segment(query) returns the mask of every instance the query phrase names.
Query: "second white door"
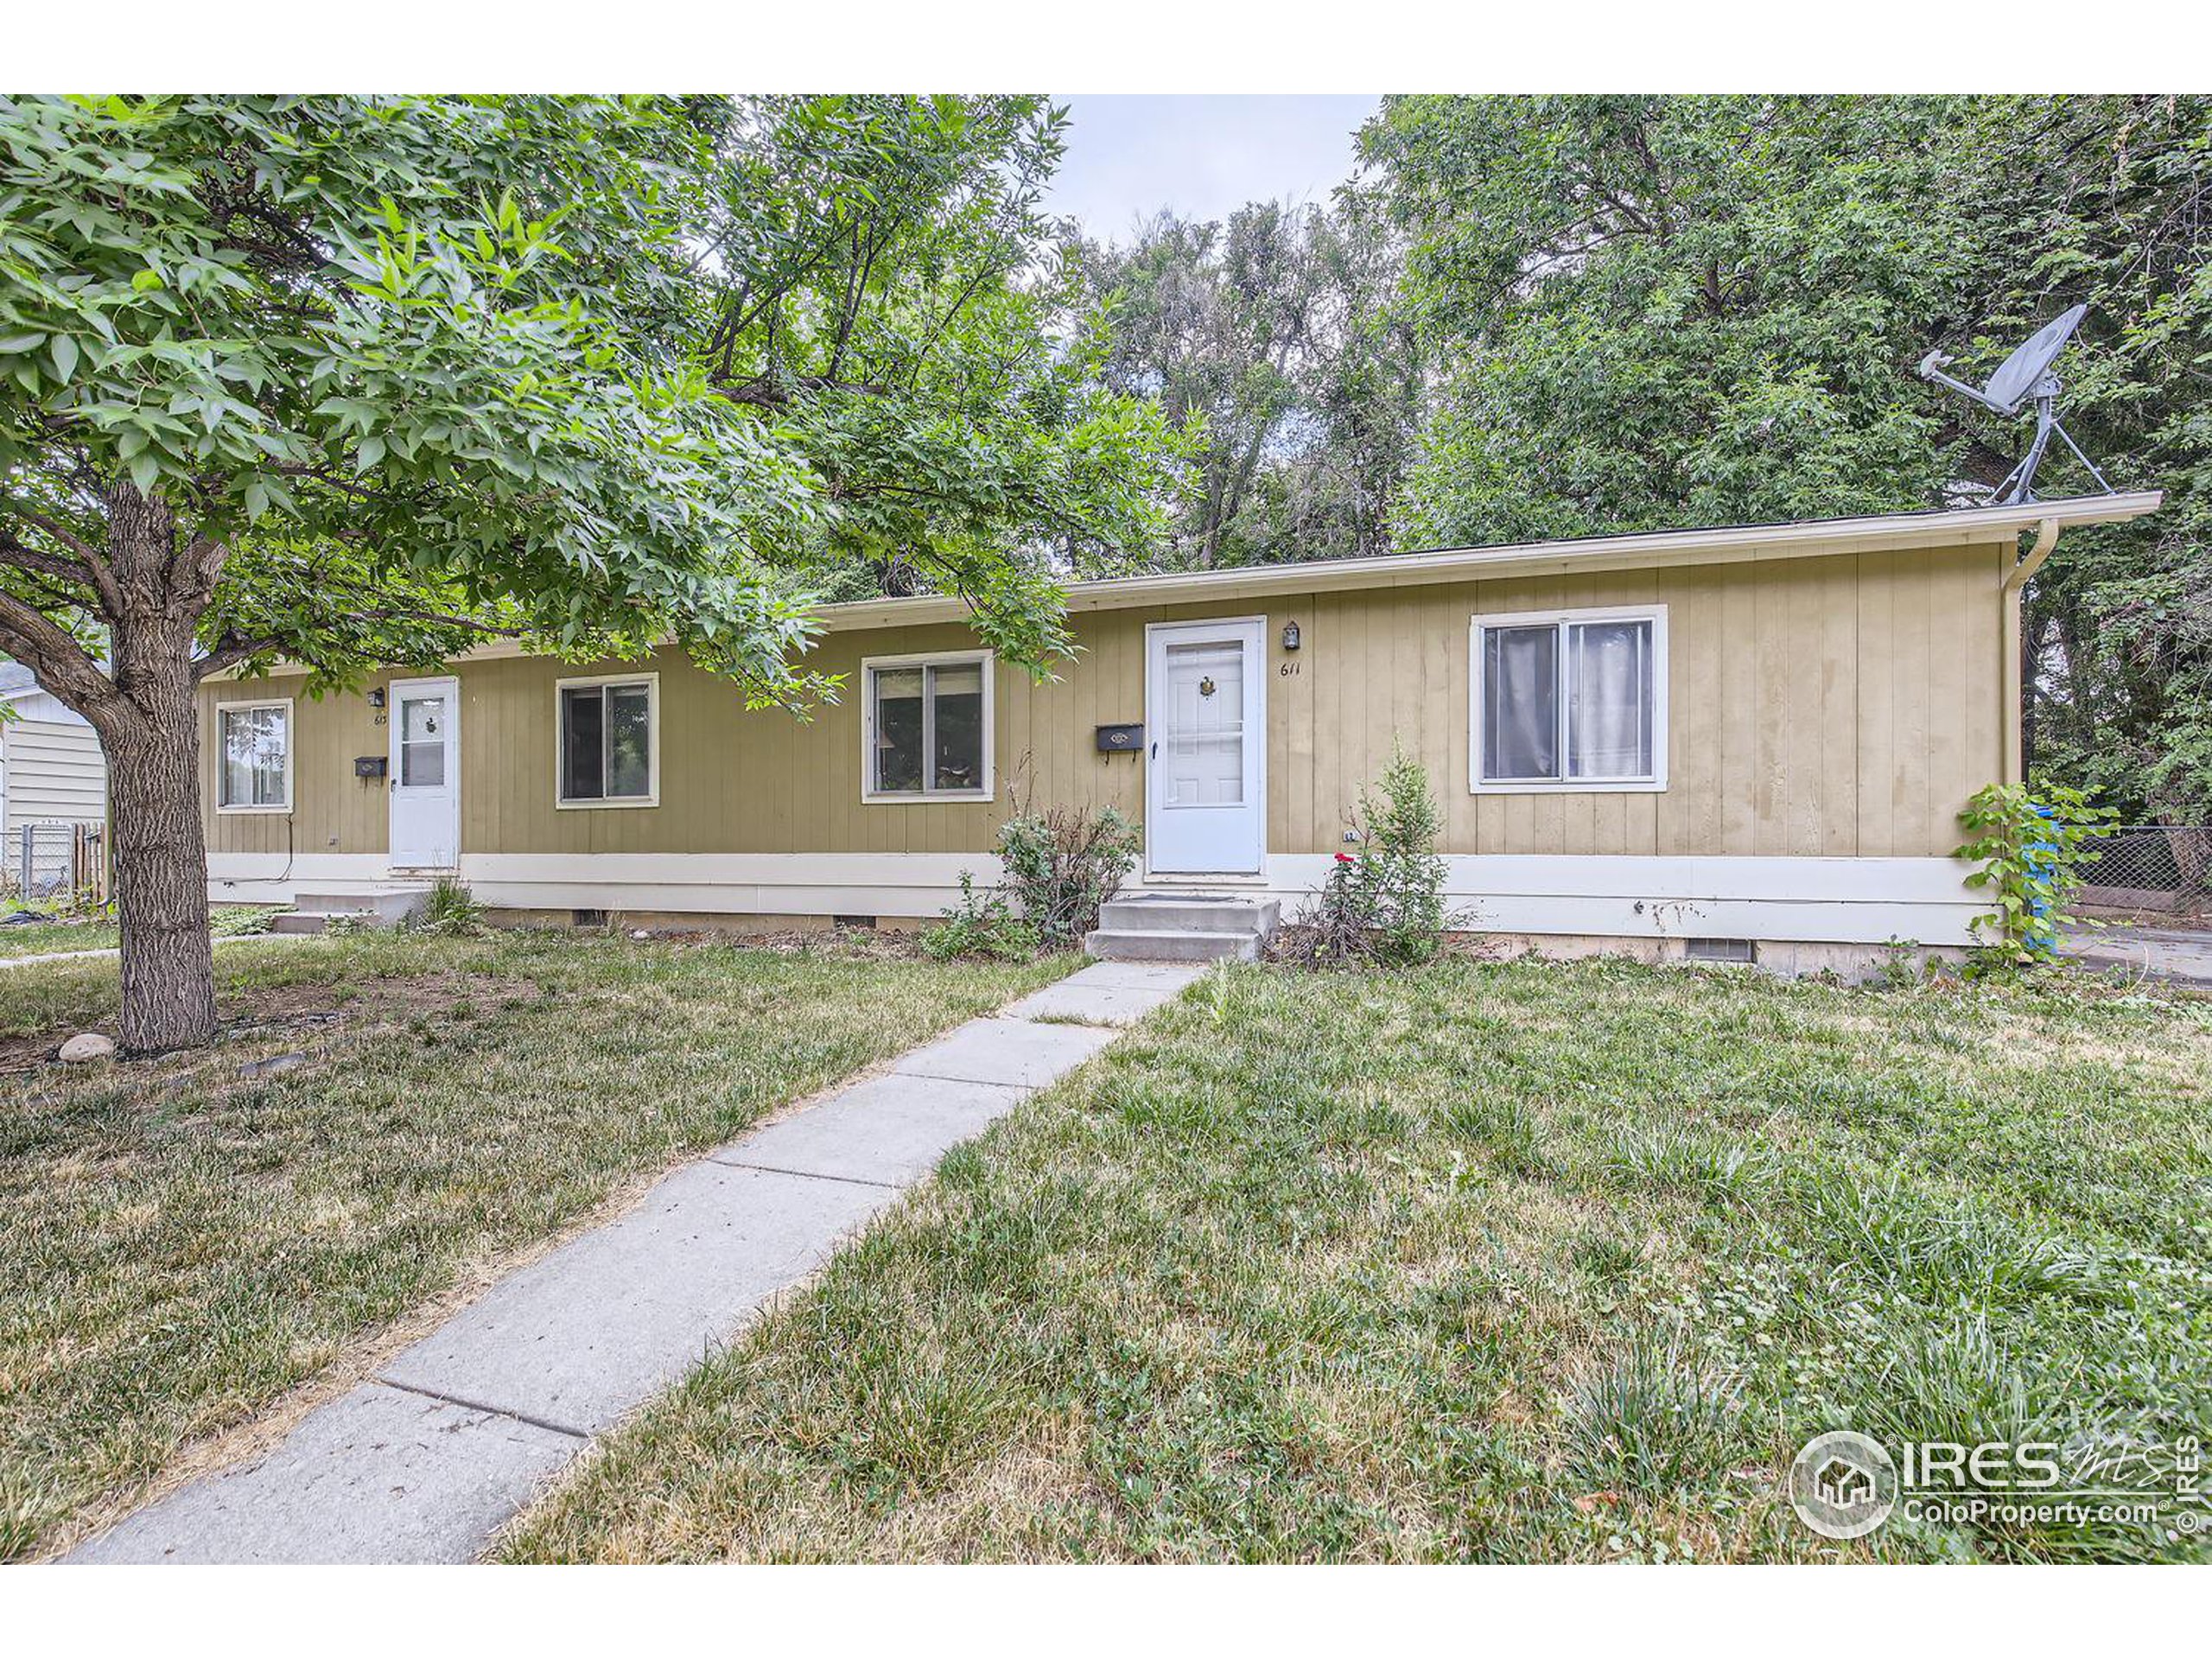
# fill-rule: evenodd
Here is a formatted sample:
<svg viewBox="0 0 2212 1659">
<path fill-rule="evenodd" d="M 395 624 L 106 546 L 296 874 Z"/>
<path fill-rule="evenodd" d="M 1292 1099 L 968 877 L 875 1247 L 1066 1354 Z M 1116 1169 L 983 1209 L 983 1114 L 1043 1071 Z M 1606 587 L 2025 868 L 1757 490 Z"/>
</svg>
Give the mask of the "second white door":
<svg viewBox="0 0 2212 1659">
<path fill-rule="evenodd" d="M 388 691 L 390 804 L 388 863 L 397 869 L 450 870 L 457 866 L 459 810 L 458 690 L 454 678 L 392 681 Z"/>
<path fill-rule="evenodd" d="M 1145 830 L 1149 871 L 1175 874 L 1254 874 L 1262 870 L 1264 849 L 1264 658 L 1262 619 L 1153 626 L 1147 628 L 1147 802 Z"/>
</svg>

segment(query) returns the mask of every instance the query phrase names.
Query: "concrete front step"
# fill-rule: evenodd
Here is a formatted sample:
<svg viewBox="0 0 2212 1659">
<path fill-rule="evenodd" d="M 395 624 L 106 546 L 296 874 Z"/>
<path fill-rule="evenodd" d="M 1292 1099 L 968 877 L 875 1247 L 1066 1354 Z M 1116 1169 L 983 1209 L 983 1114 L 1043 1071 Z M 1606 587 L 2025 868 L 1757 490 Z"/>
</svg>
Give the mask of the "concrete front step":
<svg viewBox="0 0 2212 1659">
<path fill-rule="evenodd" d="M 1262 939 L 1259 932 L 1248 931 L 1172 931 L 1137 929 L 1121 930 L 1102 928 L 1085 936 L 1085 950 L 1090 957 L 1111 962 L 1198 962 L 1230 959 L 1255 961 Z"/>
<path fill-rule="evenodd" d="M 1272 936 L 1280 919 L 1280 901 L 1274 899 L 1248 899 L 1213 894 L 1188 896 L 1148 894 L 1115 899 L 1102 907 L 1100 925 L 1103 930 L 1116 931 L 1150 931 L 1253 932 L 1263 938 Z"/>
<path fill-rule="evenodd" d="M 387 887 L 366 892 L 340 893 L 301 889 L 295 893 L 293 912 L 271 919 L 270 931 L 287 934 L 315 934 L 322 932 L 331 918 L 344 917 L 369 928 L 386 930 L 398 927 L 421 912 L 429 890 L 426 885 Z"/>
</svg>

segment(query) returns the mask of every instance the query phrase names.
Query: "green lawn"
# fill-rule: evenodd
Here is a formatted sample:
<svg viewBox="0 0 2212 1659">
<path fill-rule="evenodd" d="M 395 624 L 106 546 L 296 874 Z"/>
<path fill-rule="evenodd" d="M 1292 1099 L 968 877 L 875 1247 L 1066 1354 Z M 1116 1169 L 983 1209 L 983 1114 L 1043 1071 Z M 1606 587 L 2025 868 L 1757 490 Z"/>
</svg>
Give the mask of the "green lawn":
<svg viewBox="0 0 2212 1659">
<path fill-rule="evenodd" d="M 2212 1002 L 2098 988 L 1855 991 L 1611 964 L 1449 963 L 1404 976 L 1332 976 L 1256 967 L 1222 972 L 966 1149 L 791 1302 L 616 1434 L 507 1534 L 513 1560 L 1696 1560 L 2121 1558 L 2200 1554 L 2202 1543 L 2127 1525 L 1942 1526 L 1897 1518 L 1864 1542 L 1828 1543 L 1800 1524 L 1777 1484 L 1809 1434 L 1850 1423 L 1885 1439 L 2212 1440 Z"/>
<path fill-rule="evenodd" d="M 113 923 L 87 921 L 76 923 L 53 923 L 37 922 L 0 926 L 0 959 L 115 948 L 118 943 L 118 931 Z"/>
<path fill-rule="evenodd" d="M 510 933 L 477 941 L 365 934 L 226 946 L 216 959 L 226 1021 L 270 1020 L 200 1054 L 135 1064 L 20 1069 L 69 1030 L 113 1022 L 113 959 L 10 969 L 0 994 L 0 1556 L 49 1548 L 97 1505 L 132 1496 L 195 1438 L 243 1422 L 376 1330 L 496 1257 L 538 1239 L 636 1179 L 727 1139 L 766 1112 L 1058 976 L 1071 964 L 949 965 L 868 955 L 831 941 L 804 952 Z M 307 1062 L 281 1073 L 242 1077 L 242 1064 L 297 1052 Z"/>
<path fill-rule="evenodd" d="M 118 948 L 120 931 L 113 920 L 88 918 L 73 921 L 16 924 L 0 927 L 0 960 Z M 213 912 L 212 927 L 217 938 L 262 932 L 280 906 L 229 906 L 218 908 Z M 0 910 L 11 911 L 22 908 L 10 903 Z"/>
</svg>

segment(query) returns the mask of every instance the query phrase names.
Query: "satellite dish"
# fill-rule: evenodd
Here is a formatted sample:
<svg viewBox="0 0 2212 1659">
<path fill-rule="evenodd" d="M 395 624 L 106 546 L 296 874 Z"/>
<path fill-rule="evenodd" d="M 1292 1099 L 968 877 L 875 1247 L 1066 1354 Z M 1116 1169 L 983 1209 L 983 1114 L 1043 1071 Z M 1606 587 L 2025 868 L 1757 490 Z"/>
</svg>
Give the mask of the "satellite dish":
<svg viewBox="0 0 2212 1659">
<path fill-rule="evenodd" d="M 2054 431 L 2065 442 L 2107 494 L 2115 492 L 2063 426 L 2056 413 L 2056 401 L 2063 386 L 2052 366 L 2085 316 L 2087 306 L 2078 304 L 2044 327 L 2008 357 L 1984 386 L 1978 389 L 1941 372 L 1951 359 L 1939 351 L 1929 352 L 1917 369 L 1923 378 L 1946 386 L 2000 415 L 2015 416 L 2031 398 L 2037 408 L 2037 433 L 2027 454 L 1999 486 L 1995 496 L 1999 505 L 2016 505 L 2034 499 L 2031 486 L 2035 473 Z"/>
</svg>

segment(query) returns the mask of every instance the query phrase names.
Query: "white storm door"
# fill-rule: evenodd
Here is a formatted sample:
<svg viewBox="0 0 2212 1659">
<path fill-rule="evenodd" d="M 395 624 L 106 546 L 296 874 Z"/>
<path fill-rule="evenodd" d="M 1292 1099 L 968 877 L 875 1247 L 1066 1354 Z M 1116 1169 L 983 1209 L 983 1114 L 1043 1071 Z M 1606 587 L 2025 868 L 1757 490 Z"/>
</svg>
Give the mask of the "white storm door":
<svg viewBox="0 0 2212 1659">
<path fill-rule="evenodd" d="M 1263 619 L 1153 626 L 1147 628 L 1147 759 L 1146 838 L 1148 869 L 1153 873 L 1254 874 L 1262 870 L 1264 848 L 1264 681 Z"/>
<path fill-rule="evenodd" d="M 402 869 L 452 869 L 457 867 L 459 832 L 458 685 L 454 678 L 394 681 L 389 687 L 390 773 L 389 865 Z"/>
</svg>

